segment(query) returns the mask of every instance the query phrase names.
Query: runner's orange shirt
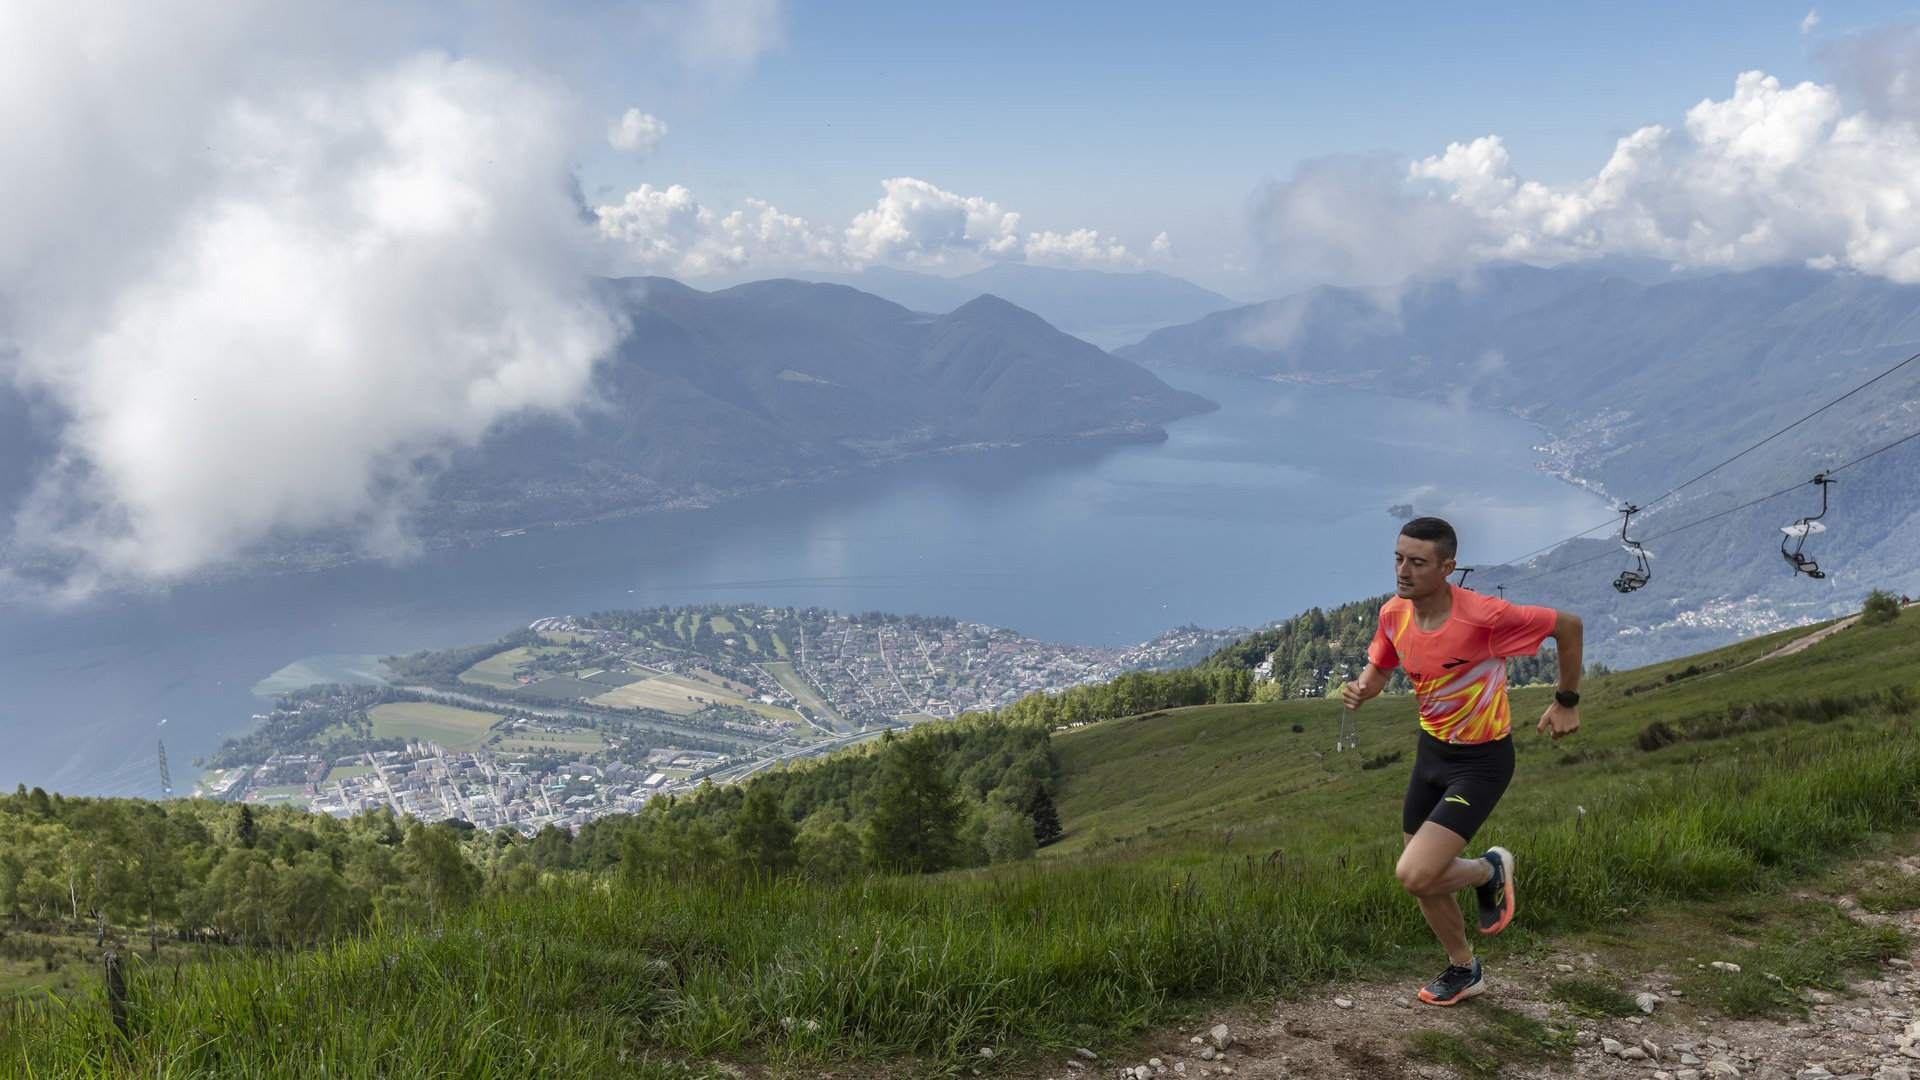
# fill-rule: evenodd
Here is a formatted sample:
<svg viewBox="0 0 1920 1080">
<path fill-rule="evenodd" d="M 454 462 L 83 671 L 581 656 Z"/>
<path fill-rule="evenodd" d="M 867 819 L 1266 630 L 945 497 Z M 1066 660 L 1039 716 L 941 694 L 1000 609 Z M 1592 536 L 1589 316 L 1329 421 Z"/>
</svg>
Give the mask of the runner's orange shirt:
<svg viewBox="0 0 1920 1080">
<path fill-rule="evenodd" d="M 1483 743 L 1506 737 L 1511 731 L 1505 659 L 1509 657 L 1535 654 L 1556 623 L 1557 611 L 1546 607 L 1516 605 L 1448 583 L 1454 600 L 1450 616 L 1440 627 L 1430 632 L 1418 629 L 1411 600 L 1395 596 L 1381 607 L 1376 634 L 1368 650 L 1369 662 L 1385 671 L 1403 665 L 1415 689 L 1422 727 L 1437 738 L 1460 743 Z"/>
</svg>

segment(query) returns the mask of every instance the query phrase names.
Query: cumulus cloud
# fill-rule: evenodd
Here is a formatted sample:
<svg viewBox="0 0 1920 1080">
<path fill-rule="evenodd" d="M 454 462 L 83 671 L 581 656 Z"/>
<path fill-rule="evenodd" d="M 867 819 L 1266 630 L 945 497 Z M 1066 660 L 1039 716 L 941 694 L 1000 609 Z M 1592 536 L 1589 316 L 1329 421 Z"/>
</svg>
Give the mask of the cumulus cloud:
<svg viewBox="0 0 1920 1080">
<path fill-rule="evenodd" d="M 1839 55 L 1853 59 L 1852 81 L 1873 91 L 1851 98 L 1835 86 L 1806 82 L 1789 86 L 1759 71 L 1740 74 L 1728 98 L 1702 100 L 1686 112 L 1680 128 L 1649 124 L 1619 139 L 1611 156 L 1591 179 L 1551 185 L 1516 176 L 1504 141 L 1497 134 L 1454 144 L 1397 172 L 1388 159 L 1336 159 L 1309 163 L 1292 179 L 1256 192 L 1251 214 L 1270 262 L 1288 270 L 1374 283 L 1501 258 L 1553 263 L 1610 255 L 1645 256 L 1687 266 L 1738 269 L 1787 264 L 1849 269 L 1908 283 L 1920 280 L 1920 138 L 1911 71 L 1898 57 L 1920 58 L 1912 31 L 1891 40 L 1858 41 Z"/>
<path fill-rule="evenodd" d="M 595 287 L 604 255 L 571 173 L 577 152 L 598 134 L 582 101 L 520 54 L 509 64 L 416 49 L 446 13 L 432 4 L 184 1 L 159 7 L 75 0 L 0 6 L 0 268 L 0 375 L 60 420 L 56 446 L 11 527 L 13 547 L 63 553 L 77 592 L 96 580 L 167 580 L 212 566 L 261 540 L 345 527 L 370 551 L 402 544 L 410 498 L 433 465 L 516 412 L 571 410 L 622 329 Z M 707 42 L 706 14 L 728 4 L 694 5 L 689 40 Z M 764 43 L 684 45 L 744 54 Z"/>
<path fill-rule="evenodd" d="M 677 184 L 661 190 L 644 184 L 617 204 L 598 207 L 596 213 L 602 237 L 620 244 L 621 260 L 631 269 L 691 276 L 736 271 L 755 265 L 794 267 L 837 265 L 838 254 L 832 241 L 799 217 L 783 213 L 762 201 L 748 200 L 746 209 L 723 214 L 699 203 L 688 189 Z"/>
<path fill-rule="evenodd" d="M 865 262 L 910 263 L 940 266 L 960 254 L 993 257 L 1012 257 L 1020 247 L 1019 214 L 1003 210 L 998 204 L 977 196 L 967 197 L 948 192 L 920 179 L 901 177 L 882 181 L 884 194 L 874 207 L 857 215 L 845 232 L 844 250 L 854 259 Z"/>
<path fill-rule="evenodd" d="M 1464 249 L 1482 236 L 1484 229 L 1471 212 L 1444 198 L 1408 185 L 1404 167 L 1387 154 L 1331 156 L 1302 163 L 1286 182 L 1270 182 L 1255 190 L 1248 207 L 1254 240 L 1267 270 L 1285 279 L 1370 283 L 1393 281 L 1461 261 Z"/>
<path fill-rule="evenodd" d="M 626 194 L 619 203 L 600 206 L 595 211 L 602 236 L 615 243 L 622 261 L 631 268 L 690 276 L 750 269 L 765 272 L 888 265 L 928 269 L 967 268 L 994 261 L 1026 262 L 1038 265 L 1132 269 L 1144 264 L 1118 240 L 1095 230 L 1021 232 L 1021 216 L 982 196 L 963 196 L 911 176 L 883 180 L 881 197 L 842 229 L 816 225 L 757 200 L 747 200 L 745 209 L 724 213 L 700 203 L 689 189 L 676 185 L 661 190 L 648 184 Z"/>
<path fill-rule="evenodd" d="M 1810 9 L 1800 23 L 1800 32 L 1804 35 L 1809 34 L 1818 26 L 1820 19 L 1817 9 Z"/>
<path fill-rule="evenodd" d="M 607 136 L 609 144 L 616 148 L 633 154 L 642 159 L 650 156 L 669 130 L 667 124 L 656 117 L 637 108 L 629 108 L 608 130 Z"/>
</svg>

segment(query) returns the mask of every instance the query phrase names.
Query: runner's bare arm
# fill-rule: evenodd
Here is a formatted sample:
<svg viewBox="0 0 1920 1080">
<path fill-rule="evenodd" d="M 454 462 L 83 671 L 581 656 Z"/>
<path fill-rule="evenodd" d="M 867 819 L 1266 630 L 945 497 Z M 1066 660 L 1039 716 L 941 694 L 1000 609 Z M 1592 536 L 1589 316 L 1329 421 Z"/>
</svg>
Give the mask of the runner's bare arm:
<svg viewBox="0 0 1920 1080">
<path fill-rule="evenodd" d="M 1343 686 L 1341 695 L 1344 706 L 1349 709 L 1356 709 L 1383 690 L 1389 680 L 1389 672 L 1370 663 L 1358 678 L 1347 683 Z"/>
<path fill-rule="evenodd" d="M 1554 628 L 1550 636 L 1555 639 L 1558 662 L 1558 690 L 1577 692 L 1582 670 L 1583 625 L 1578 617 L 1567 612 L 1557 610 Z M 1551 733 L 1556 740 L 1577 730 L 1580 723 L 1578 707 L 1565 707 L 1554 701 L 1545 710 L 1537 727 L 1539 733 Z"/>
</svg>

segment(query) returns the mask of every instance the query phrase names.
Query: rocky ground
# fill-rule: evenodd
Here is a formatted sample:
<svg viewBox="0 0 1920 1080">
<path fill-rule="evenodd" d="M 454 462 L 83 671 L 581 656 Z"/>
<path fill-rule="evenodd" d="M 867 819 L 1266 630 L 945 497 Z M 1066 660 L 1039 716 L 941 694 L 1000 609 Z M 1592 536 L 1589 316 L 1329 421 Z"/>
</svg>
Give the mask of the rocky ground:
<svg viewBox="0 0 1920 1080">
<path fill-rule="evenodd" d="M 1548 997 L 1548 984 L 1571 975 L 1602 972 L 1594 953 L 1565 953 L 1503 958 L 1489 969 L 1486 994 L 1450 1009 L 1419 1004 L 1406 981 L 1338 984 L 1312 1000 L 1285 1003 L 1265 1013 L 1209 1017 L 1197 1027 L 1156 1032 L 1141 1041 L 1149 1050 L 1118 1061 L 1074 1056 L 1022 1080 L 1145 1080 L 1152 1077 L 1357 1080 L 1444 1080 L 1486 1077 L 1574 1080 L 1627 1077 L 1642 1080 L 1913 1080 L 1920 1077 L 1920 911 L 1869 913 L 1851 896 L 1823 897 L 1860 921 L 1895 924 L 1909 932 L 1907 953 L 1888 960 L 1871 976 L 1833 991 L 1801 990 L 1801 1006 L 1774 1018 L 1734 1020 L 1698 1004 L 1676 985 L 1683 970 L 1691 974 L 1729 963 L 1706 956 L 1674 956 L 1667 963 L 1617 982 L 1644 1010 L 1637 1015 L 1584 1019 Z M 1920 874 L 1920 856 L 1907 855 L 1892 862 L 1903 876 Z M 1488 1031 L 1508 1052 L 1487 1052 Z"/>
</svg>

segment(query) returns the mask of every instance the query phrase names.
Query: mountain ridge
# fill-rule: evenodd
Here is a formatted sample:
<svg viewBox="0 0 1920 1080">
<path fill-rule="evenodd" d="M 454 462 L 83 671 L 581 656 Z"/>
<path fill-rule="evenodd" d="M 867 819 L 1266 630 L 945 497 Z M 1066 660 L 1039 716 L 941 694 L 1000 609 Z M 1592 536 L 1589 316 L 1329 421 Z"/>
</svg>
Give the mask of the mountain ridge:
<svg viewBox="0 0 1920 1080">
<path fill-rule="evenodd" d="M 1807 512 L 1792 498 L 1741 508 L 1761 494 L 1785 490 L 1920 428 L 1913 406 L 1920 370 L 1879 382 L 1776 440 L 1755 444 L 1920 350 L 1920 288 L 1857 275 L 1791 268 L 1682 277 L 1653 284 L 1575 267 L 1498 269 L 1452 284 L 1412 283 L 1399 290 L 1318 289 L 1164 330 L 1116 353 L 1146 363 L 1249 376 L 1328 382 L 1507 411 L 1540 425 L 1546 465 L 1556 474 L 1614 498 L 1645 505 L 1685 484 L 1634 521 L 1639 535 L 1691 530 L 1659 545 L 1651 586 L 1628 597 L 1610 590 L 1617 538 L 1573 541 L 1520 567 L 1499 564 L 1502 552 L 1462 550 L 1461 563 L 1478 568 L 1474 587 L 1525 582 L 1507 598 L 1581 611 L 1610 645 L 1610 662 L 1645 662 L 1723 643 L 1739 632 L 1835 615 L 1874 587 L 1920 592 L 1920 551 L 1908 539 L 1920 519 L 1911 473 L 1920 459 L 1920 442 L 1862 464 L 1843 477 L 1821 546 L 1831 576 L 1819 587 L 1792 576 L 1778 556 L 1779 527 Z M 1594 523 L 1568 522 L 1569 534 Z"/>
</svg>

